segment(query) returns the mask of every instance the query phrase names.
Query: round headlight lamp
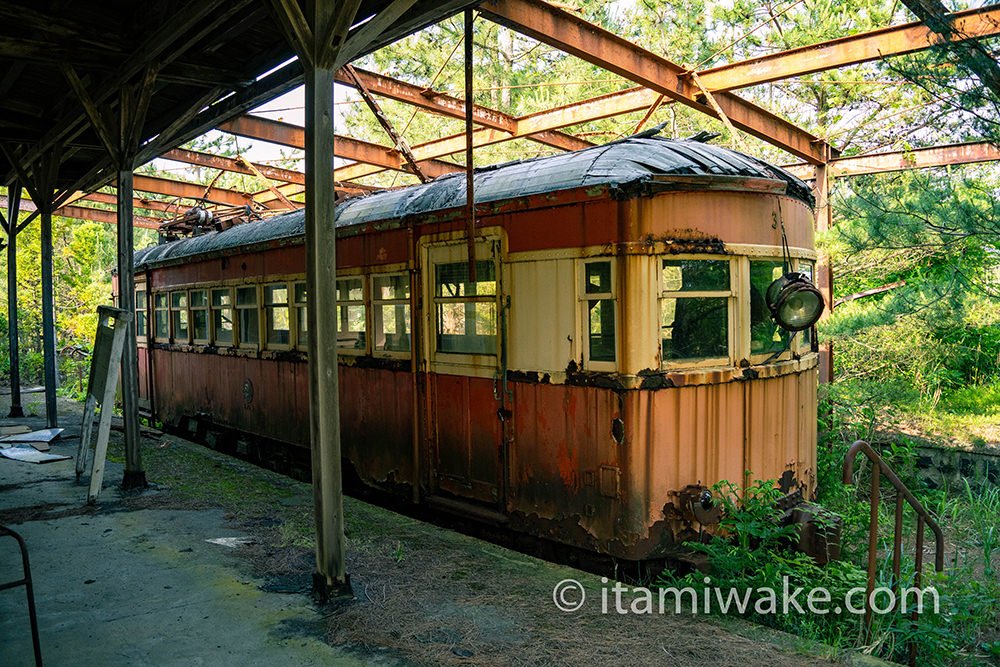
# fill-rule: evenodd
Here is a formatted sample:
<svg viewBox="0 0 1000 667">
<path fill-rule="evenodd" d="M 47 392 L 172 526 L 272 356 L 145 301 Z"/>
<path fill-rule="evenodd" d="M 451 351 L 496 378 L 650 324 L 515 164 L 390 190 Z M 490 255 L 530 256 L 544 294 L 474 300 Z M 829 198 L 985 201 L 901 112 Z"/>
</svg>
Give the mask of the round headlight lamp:
<svg viewBox="0 0 1000 667">
<path fill-rule="evenodd" d="M 767 289 L 766 298 L 767 305 L 775 322 L 784 329 L 794 332 L 806 329 L 814 325 L 823 313 L 825 305 L 822 295 L 805 275 L 794 272 L 789 272 L 773 281 Z"/>
</svg>

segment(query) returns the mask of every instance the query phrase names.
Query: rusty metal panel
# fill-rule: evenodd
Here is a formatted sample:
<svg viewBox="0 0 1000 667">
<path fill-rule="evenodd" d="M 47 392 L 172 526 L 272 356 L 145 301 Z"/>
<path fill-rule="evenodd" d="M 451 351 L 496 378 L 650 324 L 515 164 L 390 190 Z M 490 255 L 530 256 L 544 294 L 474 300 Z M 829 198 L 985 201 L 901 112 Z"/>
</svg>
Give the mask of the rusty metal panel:
<svg viewBox="0 0 1000 667">
<path fill-rule="evenodd" d="M 621 505 L 620 500 L 626 492 L 614 471 L 625 466 L 624 452 L 612 437 L 612 422 L 620 414 L 617 394 L 605 389 L 567 385 L 516 383 L 514 387 L 514 441 L 509 458 L 511 487 L 508 494 L 508 509 L 531 519 L 536 524 L 527 528 L 536 533 L 553 530 L 562 531 L 555 537 L 583 546 L 602 548 L 591 542 L 595 535 L 614 536 Z M 618 496 L 602 495 L 602 490 Z"/>
<path fill-rule="evenodd" d="M 774 226 L 775 220 L 783 220 L 790 247 L 814 250 L 814 235 L 811 209 L 803 203 L 785 196 L 763 196 L 759 193 L 745 192 L 674 192 L 669 195 L 635 200 L 632 205 L 639 207 L 638 224 L 634 238 L 648 237 L 652 240 L 670 240 L 717 239 L 727 244 L 742 244 L 781 247 L 781 226 Z"/>
<path fill-rule="evenodd" d="M 812 370 L 799 374 L 792 374 L 748 383 L 747 406 L 747 467 L 757 479 L 779 479 L 786 491 L 801 485 L 805 496 L 809 497 L 815 488 L 816 407 L 815 402 L 816 370 Z"/>
<path fill-rule="evenodd" d="M 413 424 L 412 405 L 412 386 L 408 372 L 341 365 L 340 370 L 340 407 L 343 456 L 352 461 L 359 476 L 369 484 L 413 482 L 411 438 Z"/>
<path fill-rule="evenodd" d="M 462 376 L 433 374 L 429 376 L 433 407 L 433 431 L 435 440 L 434 467 L 439 488 L 450 493 L 491 503 L 498 499 L 501 474 L 499 459 L 501 440 L 501 424 L 496 413 L 499 404 L 493 395 L 493 380 Z"/>
</svg>

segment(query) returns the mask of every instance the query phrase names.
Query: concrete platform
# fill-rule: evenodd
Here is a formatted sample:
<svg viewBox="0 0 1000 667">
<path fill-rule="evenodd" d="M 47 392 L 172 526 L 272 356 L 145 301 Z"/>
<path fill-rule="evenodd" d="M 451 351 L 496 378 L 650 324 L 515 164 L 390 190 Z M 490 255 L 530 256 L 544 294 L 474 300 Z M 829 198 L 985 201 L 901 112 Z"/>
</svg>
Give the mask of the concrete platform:
<svg viewBox="0 0 1000 667">
<path fill-rule="evenodd" d="M 206 542 L 208 538 L 246 536 L 223 519 L 223 510 L 127 510 L 115 486 L 122 478 L 122 465 L 109 463 L 105 489 L 97 508 L 85 506 L 86 480 L 76 483 L 73 460 L 36 465 L 0 459 L 0 513 L 20 508 L 25 521 L 9 526 L 25 539 L 30 555 L 43 658 L 47 665 L 269 665 L 371 664 L 323 641 L 323 620 L 305 595 L 264 594 L 232 547 Z M 24 587 L 0 592 L 0 666 L 34 665 Z M 20 578 L 20 558 L 13 538 L 0 538 L 0 582 Z M 65 438 L 52 444 L 52 453 L 75 454 L 75 441 Z"/>
</svg>

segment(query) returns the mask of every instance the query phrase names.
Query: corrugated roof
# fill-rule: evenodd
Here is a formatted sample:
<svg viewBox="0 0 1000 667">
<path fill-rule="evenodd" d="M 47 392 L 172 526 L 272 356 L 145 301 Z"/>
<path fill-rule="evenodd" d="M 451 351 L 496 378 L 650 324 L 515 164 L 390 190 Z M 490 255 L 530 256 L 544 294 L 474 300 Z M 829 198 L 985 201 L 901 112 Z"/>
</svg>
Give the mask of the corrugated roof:
<svg viewBox="0 0 1000 667">
<path fill-rule="evenodd" d="M 479 168 L 475 173 L 475 202 L 481 203 L 587 186 L 602 185 L 622 186 L 639 184 L 661 175 L 710 175 L 766 178 L 786 181 L 788 194 L 812 206 L 814 198 L 808 185 L 787 171 L 758 159 L 726 148 L 689 140 L 673 140 L 650 136 L 635 136 L 584 150 Z M 465 206 L 466 191 L 464 174 L 450 174 L 425 184 L 348 199 L 337 205 L 335 217 L 337 228 Z M 257 223 L 236 226 L 228 230 L 180 240 L 137 251 L 135 258 L 136 266 L 258 243 L 302 236 L 304 232 L 304 212 L 300 210 Z"/>
</svg>

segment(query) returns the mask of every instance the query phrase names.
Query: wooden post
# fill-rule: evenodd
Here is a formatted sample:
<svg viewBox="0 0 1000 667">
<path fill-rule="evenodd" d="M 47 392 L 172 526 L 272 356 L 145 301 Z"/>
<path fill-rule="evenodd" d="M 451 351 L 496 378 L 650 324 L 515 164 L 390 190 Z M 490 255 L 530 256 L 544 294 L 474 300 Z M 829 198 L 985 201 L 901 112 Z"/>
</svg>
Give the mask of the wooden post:
<svg viewBox="0 0 1000 667">
<path fill-rule="evenodd" d="M 21 185 L 16 180 L 8 189 L 8 208 L 7 219 L 8 223 L 7 266 L 8 331 L 11 392 L 11 403 L 8 418 L 18 418 L 24 416 L 21 400 L 20 386 L 17 289 L 17 265 L 16 242 L 21 194 Z"/>
<path fill-rule="evenodd" d="M 465 131 L 466 187 L 467 243 L 468 268 L 469 282 L 476 283 L 475 242 L 474 164 L 473 131 L 473 33 L 474 19 L 473 10 L 467 8 L 464 13 L 464 61 L 465 83 Z"/>
<path fill-rule="evenodd" d="M 37 179 L 36 188 L 40 199 L 36 203 L 40 210 L 41 284 L 44 382 L 46 407 L 46 423 L 49 428 L 58 428 L 58 419 L 56 397 L 57 369 L 55 325 L 54 321 L 52 219 L 55 177 L 55 171 L 58 165 L 58 157 L 53 152 L 46 155 L 41 162 L 42 176 Z"/>
<path fill-rule="evenodd" d="M 829 165 L 827 163 L 815 166 L 814 194 L 816 199 L 815 216 L 815 229 L 818 234 L 828 231 L 832 225 L 832 207 L 829 202 L 830 190 Z M 828 254 L 823 252 L 819 254 L 816 270 L 815 282 L 827 305 L 821 319 L 828 317 L 832 311 L 834 305 L 832 293 L 832 287 L 833 277 Z M 833 347 L 831 342 L 819 342 L 819 382 L 825 384 L 833 381 Z"/>
<path fill-rule="evenodd" d="M 146 477 L 142 467 L 140 444 L 140 428 L 138 410 L 138 375 L 137 348 L 134 317 L 128 317 L 122 349 L 121 370 L 123 417 L 125 437 L 125 466 L 122 488 L 128 490 L 147 487 Z M 134 296 L 135 288 L 134 284 L 133 185 L 132 156 L 124 158 L 117 175 L 117 235 L 119 308 L 132 315 L 135 309 Z"/>
<path fill-rule="evenodd" d="M 316 552 L 317 570 L 313 579 L 313 593 L 319 601 L 325 602 L 333 597 L 353 597 L 345 561 L 343 500 L 336 321 L 336 251 L 334 167 L 334 81 L 340 47 L 360 4 L 359 0 L 314 0 L 306 4 L 306 12 L 293 0 L 272 0 L 273 11 L 304 66 L 305 92 L 305 172 L 306 194 L 305 219 L 305 245 L 308 300 L 307 309 L 312 470 L 316 528 Z"/>
</svg>

